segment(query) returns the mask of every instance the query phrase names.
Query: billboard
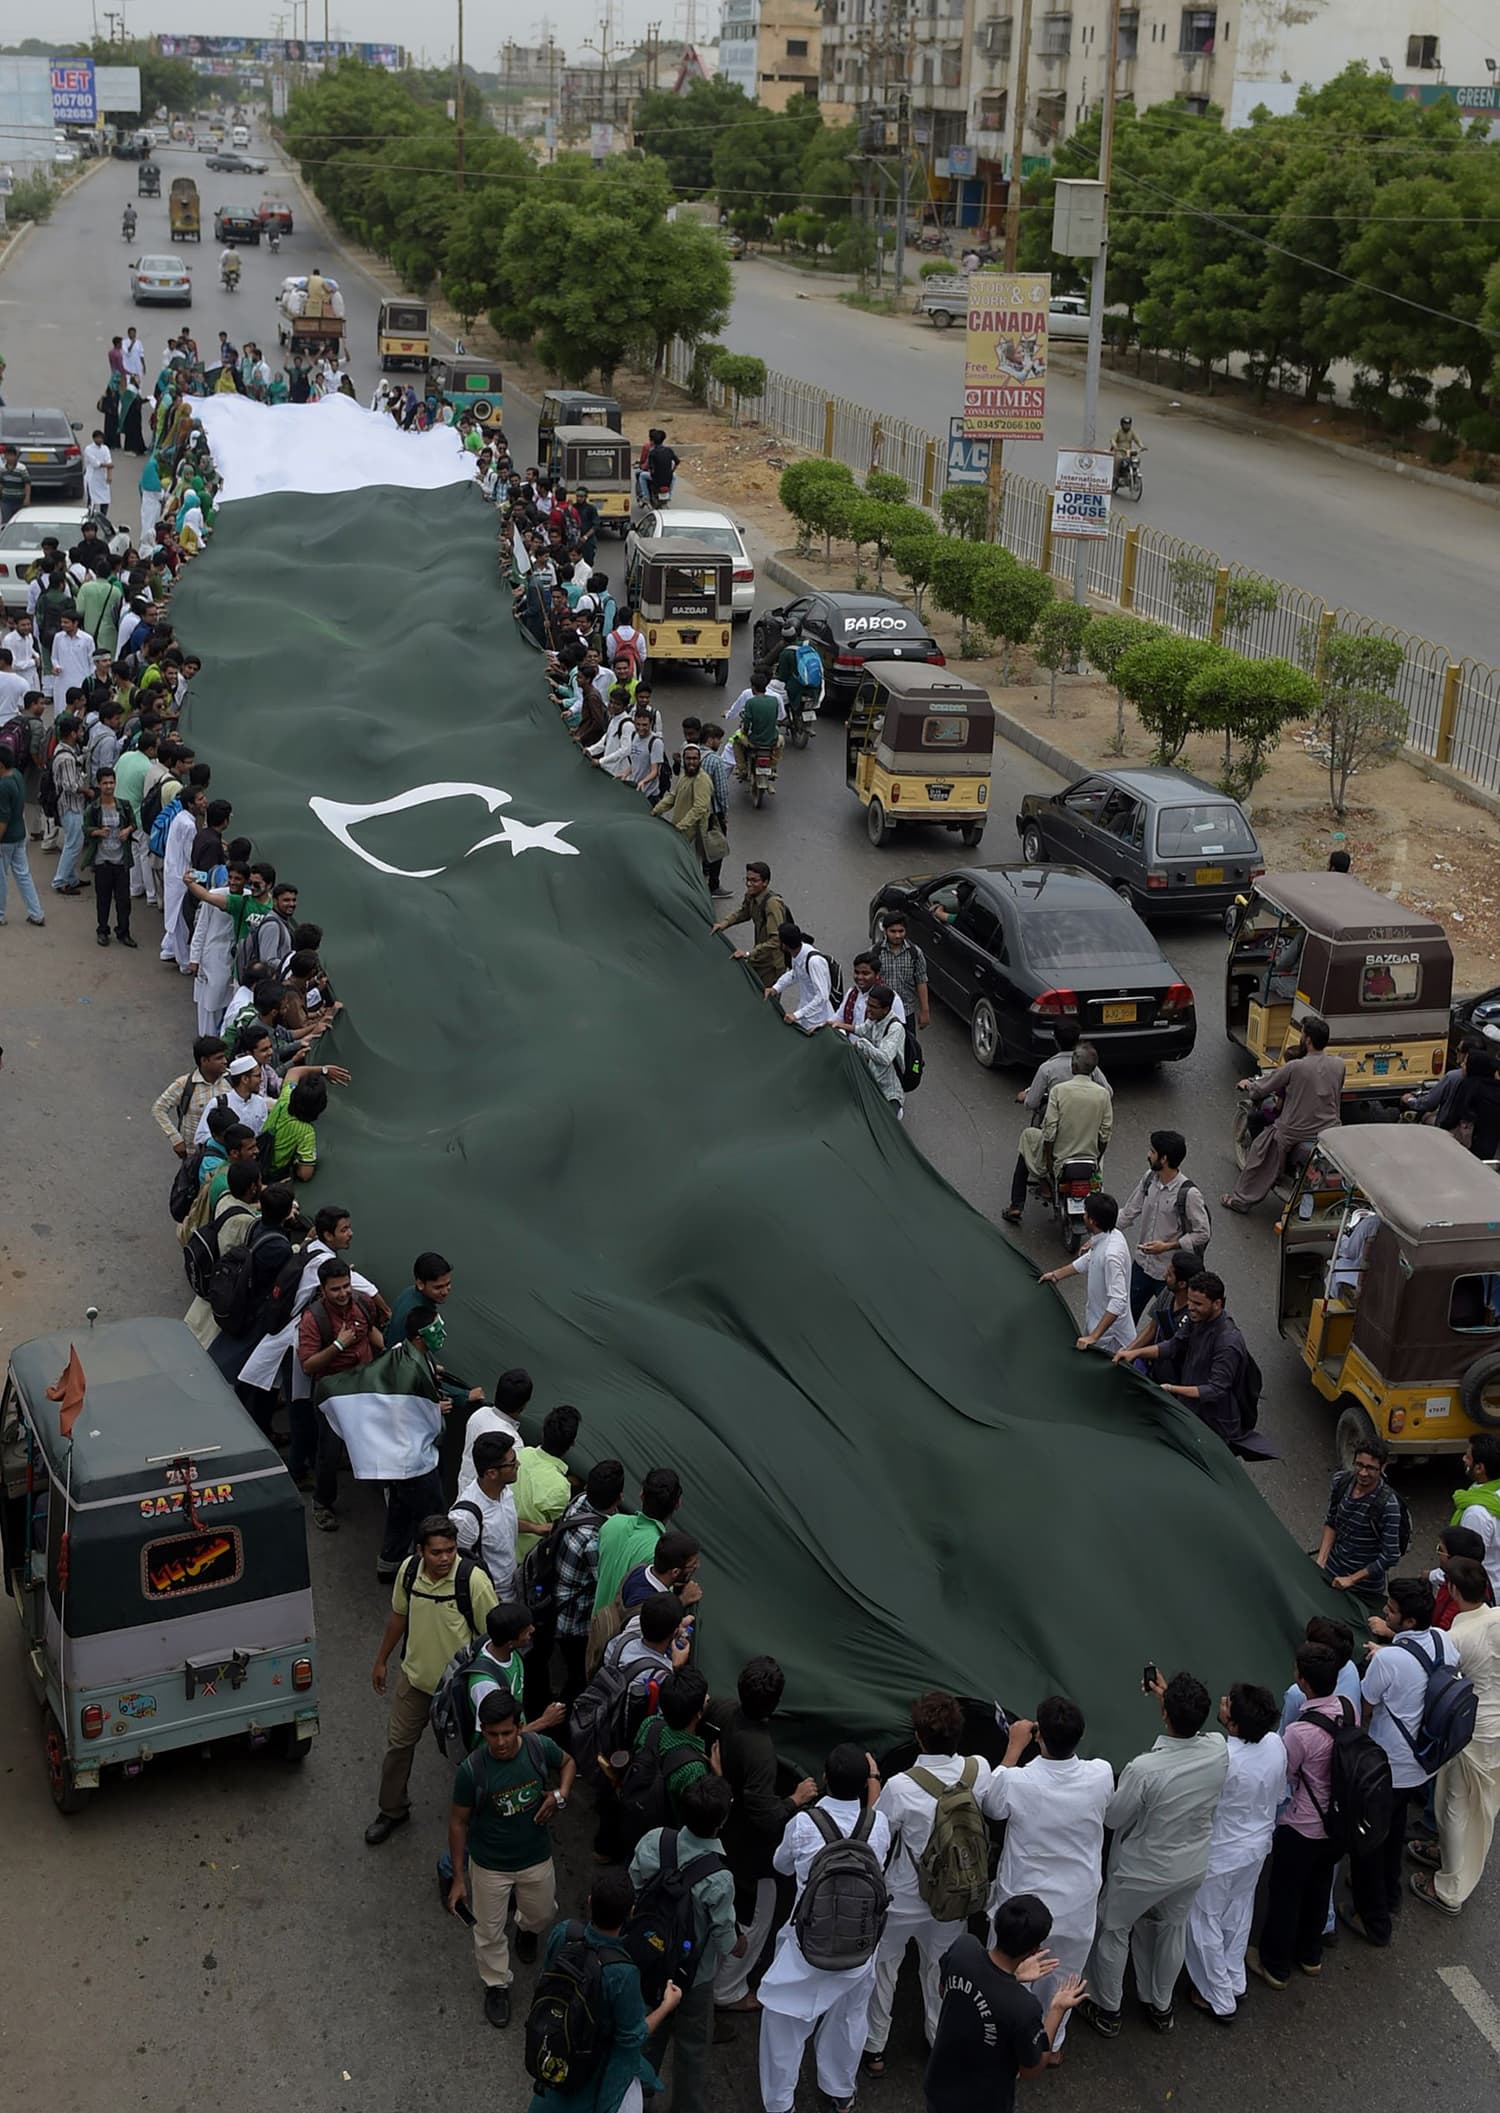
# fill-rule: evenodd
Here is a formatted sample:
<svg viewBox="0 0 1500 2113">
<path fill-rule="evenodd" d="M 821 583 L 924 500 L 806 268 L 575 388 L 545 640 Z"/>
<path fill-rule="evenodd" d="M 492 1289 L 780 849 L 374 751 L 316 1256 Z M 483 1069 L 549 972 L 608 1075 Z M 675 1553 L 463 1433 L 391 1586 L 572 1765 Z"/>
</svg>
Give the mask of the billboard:
<svg viewBox="0 0 1500 2113">
<path fill-rule="evenodd" d="M 92 60 L 54 60 L 50 60 L 50 73 L 53 116 L 55 125 L 94 126 L 97 118 L 94 67 Z"/>
<path fill-rule="evenodd" d="M 202 68 L 216 73 L 288 62 L 322 65 L 329 59 L 351 59 L 387 70 L 401 70 L 405 63 L 404 48 L 396 44 L 354 42 L 345 40 L 291 39 L 163 34 L 154 39 L 161 57 L 194 61 L 239 62 L 238 66 Z"/>
<path fill-rule="evenodd" d="M 121 113 L 137 113 L 141 112 L 140 72 L 137 66 L 98 66 L 95 70 L 96 96 L 98 108 L 102 114 Z"/>
<path fill-rule="evenodd" d="M 1037 441 L 1043 438 L 1050 292 L 1050 275 L 977 273 L 969 278 L 964 380 L 964 430 L 966 437 Z"/>
<path fill-rule="evenodd" d="M 1108 536 L 1114 465 L 1112 450 L 1059 450 L 1052 501 L 1052 534 L 1054 538 L 1101 539 Z"/>
</svg>

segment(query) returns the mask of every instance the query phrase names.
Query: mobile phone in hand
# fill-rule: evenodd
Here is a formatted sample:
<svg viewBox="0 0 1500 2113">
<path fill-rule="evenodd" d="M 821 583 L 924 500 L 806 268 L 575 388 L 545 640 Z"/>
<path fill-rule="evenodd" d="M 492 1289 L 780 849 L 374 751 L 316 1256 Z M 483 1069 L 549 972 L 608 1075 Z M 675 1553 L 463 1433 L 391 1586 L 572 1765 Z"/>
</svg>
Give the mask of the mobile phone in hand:
<svg viewBox="0 0 1500 2113">
<path fill-rule="evenodd" d="M 473 1927 L 476 1919 L 467 1898 L 463 1898 L 458 1901 L 453 1910 L 457 1918 L 468 1927 Z"/>
<path fill-rule="evenodd" d="M 1154 1662 L 1148 1661 L 1143 1669 L 1142 1682 L 1142 1693 L 1151 1693 L 1160 1677 L 1159 1670 Z"/>
</svg>

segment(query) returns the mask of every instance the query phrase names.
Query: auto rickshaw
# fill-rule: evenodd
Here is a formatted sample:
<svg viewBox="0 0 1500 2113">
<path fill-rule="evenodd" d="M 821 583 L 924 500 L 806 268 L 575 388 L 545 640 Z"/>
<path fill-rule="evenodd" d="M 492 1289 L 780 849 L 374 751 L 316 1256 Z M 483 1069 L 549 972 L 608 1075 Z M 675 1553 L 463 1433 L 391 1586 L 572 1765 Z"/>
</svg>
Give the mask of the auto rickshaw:
<svg viewBox="0 0 1500 2113">
<path fill-rule="evenodd" d="M 381 370 L 412 366 L 426 370 L 430 355 L 430 329 L 428 305 L 424 302 L 403 299 L 381 301 L 377 325 L 377 348 Z"/>
<path fill-rule="evenodd" d="M 725 552 L 696 545 L 686 538 L 653 540 L 639 568 L 635 602 L 647 639 L 647 657 L 654 671 L 667 662 L 710 668 L 719 687 L 728 683 L 732 630 L 732 558 Z"/>
<path fill-rule="evenodd" d="M 199 197 L 195 181 L 191 177 L 179 176 L 172 180 L 169 199 L 170 236 L 174 242 L 201 240 L 201 222 Z"/>
<path fill-rule="evenodd" d="M 157 165 L 149 161 L 144 161 L 138 165 L 138 196 L 149 197 L 160 197 L 161 173 Z"/>
<path fill-rule="evenodd" d="M 551 390 L 544 393 L 538 415 L 537 438 L 538 462 L 547 461 L 554 431 L 559 426 L 582 427 L 603 427 L 620 434 L 622 427 L 621 406 L 615 399 L 587 390 Z"/>
<path fill-rule="evenodd" d="M 429 360 L 427 377 L 429 388 L 451 403 L 457 411 L 469 411 L 479 425 L 494 433 L 503 429 L 503 377 L 499 365 L 489 365 L 464 355 L 448 359 Z"/>
<path fill-rule="evenodd" d="M 287 1760 L 302 1761 L 318 1728 L 317 1663 L 303 1504 L 278 1455 L 182 1323 L 146 1317 L 32 1340 L 13 1350 L 0 1407 L 0 1535 L 6 1584 L 21 1624 L 26 1660 L 44 1715 L 43 1746 L 54 1802 L 65 1815 L 79 1811 L 109 1766 L 133 1776 L 158 1753 L 231 1739 L 271 1746 Z M 82 1408 L 67 1438 L 49 1391 L 68 1367 L 76 1343 L 84 1384 Z"/>
<path fill-rule="evenodd" d="M 599 512 L 602 527 L 623 538 L 629 529 L 631 507 L 633 464 L 630 443 L 602 426 L 566 424 L 555 427 L 548 452 L 542 457 L 554 478 L 561 478 L 572 494 L 582 485 Z"/>
<path fill-rule="evenodd" d="M 1315 1388 L 1340 1409 L 1335 1447 L 1347 1468 L 1358 1446 L 1378 1434 L 1398 1454 L 1460 1453 L 1475 1431 L 1500 1429 L 1500 1175 L 1443 1130 L 1409 1124 L 1340 1126 L 1321 1133 L 1281 1222 L 1277 1318 L 1281 1335 L 1299 1347 Z"/>
<path fill-rule="evenodd" d="M 901 825 L 932 822 L 959 833 L 966 846 L 979 845 L 989 813 L 995 711 L 987 693 L 975 684 L 932 665 L 889 662 L 864 677 L 846 723 L 846 781 L 865 807 L 869 840 L 879 847 L 889 843 Z"/>
<path fill-rule="evenodd" d="M 1403 1094 L 1424 1088 L 1446 1070 L 1453 957 L 1442 926 L 1343 873 L 1315 872 L 1265 875 L 1231 909 L 1226 984 L 1226 1032 L 1263 1070 L 1276 1068 L 1299 1047 L 1301 1022 L 1311 1014 L 1324 1018 L 1330 1030 L 1329 1049 L 1346 1060 L 1345 1106 L 1347 1122 L 1386 1116 Z"/>
</svg>

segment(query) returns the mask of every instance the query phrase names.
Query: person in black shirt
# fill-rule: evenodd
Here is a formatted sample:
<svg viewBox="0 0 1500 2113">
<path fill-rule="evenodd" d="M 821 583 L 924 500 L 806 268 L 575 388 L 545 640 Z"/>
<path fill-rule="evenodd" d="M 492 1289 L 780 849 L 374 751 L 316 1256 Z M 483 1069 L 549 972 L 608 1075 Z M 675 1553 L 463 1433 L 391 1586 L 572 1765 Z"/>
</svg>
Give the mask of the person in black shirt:
<svg viewBox="0 0 1500 2113">
<path fill-rule="evenodd" d="M 666 443 L 665 433 L 661 432 L 659 438 L 655 434 L 647 458 L 647 471 L 652 490 L 669 495 L 675 478 L 675 472 L 680 460 L 679 455 Z"/>
<path fill-rule="evenodd" d="M 734 1804 L 721 1832 L 723 1851 L 736 1884 L 735 1912 L 746 1945 L 743 1953 L 721 1960 L 715 1984 L 715 2005 L 721 2011 L 758 2011 L 758 1999 L 750 1993 L 750 1982 L 777 1922 L 778 1889 L 772 1858 L 793 1814 L 816 1800 L 819 1788 L 811 1778 L 800 1778 L 778 1755 L 770 1722 L 781 1701 L 786 1680 L 777 1660 L 763 1655 L 749 1660 L 738 1677 L 736 1703 L 711 1702 L 707 1714 L 720 1728 L 717 1766 L 734 1794 Z"/>
<path fill-rule="evenodd" d="M 1053 2063 L 1052 2044 L 1065 2014 L 1083 2001 L 1087 1989 L 1079 1976 L 1064 1976 L 1057 1984 L 1046 2015 L 1027 1985 L 1057 1971 L 1057 1961 L 1044 1948 L 1053 1921 L 1049 1910 L 1037 1896 L 1018 1895 L 1002 1903 L 994 1917 L 994 1947 L 989 1950 L 967 1932 L 952 1945 L 942 1960 L 942 2009 L 924 2080 L 925 2113 L 1013 2113 L 1016 2080 L 1035 2077 Z"/>
<path fill-rule="evenodd" d="M 1475 1050 L 1466 1057 L 1463 1077 L 1442 1116 L 1440 1127 L 1459 1132 L 1460 1142 L 1466 1142 L 1477 1158 L 1492 1159 L 1500 1148 L 1500 1082 L 1497 1078 L 1495 1059 L 1486 1050 Z M 1469 1126 L 1466 1132 L 1459 1128 L 1464 1123 Z"/>
</svg>

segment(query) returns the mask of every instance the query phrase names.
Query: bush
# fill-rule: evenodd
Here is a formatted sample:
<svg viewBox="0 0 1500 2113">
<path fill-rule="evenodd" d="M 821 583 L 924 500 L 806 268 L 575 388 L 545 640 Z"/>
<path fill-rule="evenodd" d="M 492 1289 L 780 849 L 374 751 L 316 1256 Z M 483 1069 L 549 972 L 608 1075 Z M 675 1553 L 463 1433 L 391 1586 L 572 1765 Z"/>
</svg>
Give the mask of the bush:
<svg viewBox="0 0 1500 2113">
<path fill-rule="evenodd" d="M 899 575 L 911 591 L 917 614 L 922 615 L 922 598 L 929 582 L 932 559 L 941 539 L 931 521 L 916 508 L 902 508 L 902 515 L 917 515 L 922 526 L 896 531 L 891 541 L 891 558 Z"/>
<path fill-rule="evenodd" d="M 969 540 L 953 536 L 939 536 L 934 539 L 928 570 L 931 599 L 938 608 L 960 619 L 960 656 L 967 656 L 969 648 L 969 625 L 975 614 L 974 605 L 980 568 L 991 554 L 986 547 Z"/>
<path fill-rule="evenodd" d="M 988 491 L 982 487 L 970 486 L 956 486 L 944 491 L 938 504 L 943 528 L 950 535 L 974 541 L 986 541 L 988 532 Z"/>
<path fill-rule="evenodd" d="M 1460 437 L 1466 447 L 1479 456 L 1500 452 L 1500 418 L 1489 412 L 1481 411 L 1473 413 L 1462 421 L 1459 428 Z"/>
<path fill-rule="evenodd" d="M 1445 466 L 1455 462 L 1460 451 L 1458 439 L 1451 433 L 1446 431 L 1440 431 L 1431 440 L 1428 451 L 1428 461 L 1437 466 Z"/>
<path fill-rule="evenodd" d="M 1116 687 L 1117 715 L 1113 754 L 1124 755 L 1124 692 L 1118 687 L 1116 671 L 1120 660 L 1132 647 L 1150 638 L 1170 635 L 1166 626 L 1124 614 L 1092 617 L 1085 633 L 1083 645 L 1087 660 Z"/>
<path fill-rule="evenodd" d="M 715 354 L 710 370 L 714 378 L 733 397 L 732 425 L 738 426 L 742 405 L 747 401 L 760 399 L 764 394 L 767 381 L 767 364 L 758 357 L 721 350 Z"/>
<path fill-rule="evenodd" d="M 1048 716 L 1055 716 L 1057 679 L 1063 669 L 1075 671 L 1092 618 L 1086 605 L 1054 599 L 1041 613 L 1036 625 L 1036 634 L 1033 651 L 1038 662 L 1049 670 L 1050 678 Z"/>
<path fill-rule="evenodd" d="M 1043 616 L 1055 600 L 1051 581 L 1038 569 L 1025 565 L 996 545 L 976 545 L 982 561 L 976 572 L 973 614 L 977 622 L 1003 645 L 1001 681 L 1011 681 L 1013 648 L 1030 640 Z"/>
<path fill-rule="evenodd" d="M 941 259 L 928 259 L 922 263 L 919 269 L 919 281 L 926 282 L 937 278 L 952 276 L 952 266 L 948 261 Z"/>
<path fill-rule="evenodd" d="M 1206 673 L 1223 650 L 1200 640 L 1163 636 L 1136 643 L 1117 660 L 1115 682 L 1134 705 L 1143 724 L 1156 737 L 1156 762 L 1170 766 L 1199 722 L 1192 698 L 1193 685 Z"/>
<path fill-rule="evenodd" d="M 5 202 L 8 220 L 18 224 L 27 221 L 43 222 L 49 217 L 58 196 L 58 188 L 44 175 L 39 174 L 14 183 L 11 193 Z"/>
<path fill-rule="evenodd" d="M 812 457 L 793 462 L 781 475 L 777 492 L 782 505 L 798 524 L 797 553 L 806 556 L 810 550 L 812 533 L 820 531 L 831 537 L 834 529 L 824 525 L 833 519 L 824 487 L 836 487 L 846 495 L 844 505 L 858 496 L 851 472 L 846 465 L 826 458 Z"/>
<path fill-rule="evenodd" d="M 864 489 L 871 499 L 888 504 L 900 504 L 905 502 L 910 494 L 907 481 L 895 473 L 872 468 L 867 474 Z"/>
<path fill-rule="evenodd" d="M 1267 768 L 1269 756 L 1279 740 L 1282 728 L 1289 720 L 1313 717 L 1319 704 L 1319 688 L 1310 675 L 1281 658 L 1254 659 L 1224 651 L 1211 661 L 1191 684 L 1188 700 L 1199 728 L 1223 728 L 1226 740 L 1225 765 L 1220 787 L 1235 798 L 1246 799 Z M 1238 759 L 1231 754 L 1231 736 L 1242 744 Z"/>
<path fill-rule="evenodd" d="M 728 348 L 714 341 L 703 341 L 695 348 L 688 384 L 688 391 L 692 401 L 701 406 L 707 406 L 709 383 L 713 377 L 717 360 L 728 352 Z"/>
<path fill-rule="evenodd" d="M 1318 731 L 1326 744 L 1330 802 L 1337 814 L 1344 815 L 1348 782 L 1356 772 L 1377 767 L 1397 752 L 1406 736 L 1408 709 L 1393 693 L 1404 663 L 1404 650 L 1398 642 L 1376 636 L 1335 631 L 1325 640 L 1317 683 L 1321 694 L 1317 715 Z"/>
</svg>

